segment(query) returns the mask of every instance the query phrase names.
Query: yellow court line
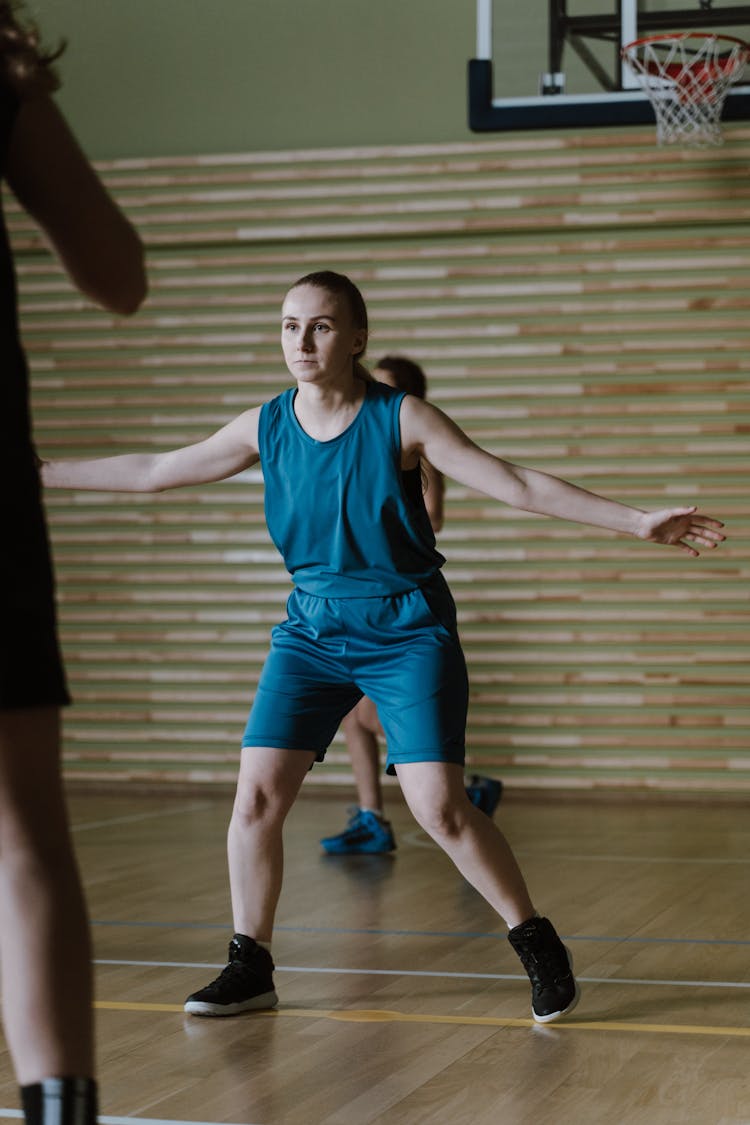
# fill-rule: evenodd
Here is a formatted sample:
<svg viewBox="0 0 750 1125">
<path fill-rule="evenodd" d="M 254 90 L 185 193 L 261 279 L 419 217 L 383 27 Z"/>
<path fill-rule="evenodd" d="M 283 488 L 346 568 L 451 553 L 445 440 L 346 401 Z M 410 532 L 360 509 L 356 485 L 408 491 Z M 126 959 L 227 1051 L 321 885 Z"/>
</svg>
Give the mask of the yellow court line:
<svg viewBox="0 0 750 1125">
<path fill-rule="evenodd" d="M 183 1012 L 183 1005 L 140 1002 L 94 1001 L 93 1006 L 97 1010 L 130 1011 L 155 1012 Z"/>
<path fill-rule="evenodd" d="M 739 1027 L 696 1025 L 667 1025 L 610 1021 L 582 1021 L 570 1019 L 547 1025 L 539 1025 L 529 1018 L 479 1017 L 452 1015 L 412 1014 L 386 1010 L 326 1010 L 295 1008 L 283 1008 L 256 1012 L 251 1015 L 278 1018 L 284 1017 L 326 1019 L 347 1022 L 367 1023 L 390 1022 L 519 1028 L 533 1028 L 558 1031 L 592 1030 L 600 1032 L 631 1032 L 704 1036 L 750 1037 L 750 1027 Z M 121 1002 L 97 1001 L 94 1006 L 101 1010 L 155 1012 L 183 1012 L 182 1005 L 139 1002 Z"/>
</svg>

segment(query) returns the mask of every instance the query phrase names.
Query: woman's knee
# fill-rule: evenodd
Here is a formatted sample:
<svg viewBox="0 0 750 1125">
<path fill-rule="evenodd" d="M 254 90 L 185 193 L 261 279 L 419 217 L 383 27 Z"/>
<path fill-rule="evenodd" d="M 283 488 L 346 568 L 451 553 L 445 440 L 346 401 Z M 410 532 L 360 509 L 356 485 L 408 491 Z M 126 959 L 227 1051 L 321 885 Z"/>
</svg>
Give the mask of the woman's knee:
<svg viewBox="0 0 750 1125">
<path fill-rule="evenodd" d="M 410 806 L 412 813 L 422 829 L 436 840 L 455 839 L 461 835 L 467 825 L 467 815 L 470 810 L 469 802 L 448 795 L 431 798 L 429 794 L 421 794 L 411 799 Z"/>
<path fill-rule="evenodd" d="M 282 822 L 294 801 L 302 782 L 314 758 L 311 752 L 293 751 L 254 750 L 243 750 L 232 820 L 246 824 L 266 823 L 271 824 Z"/>
<path fill-rule="evenodd" d="M 262 822 L 273 822 L 284 818 L 286 811 L 278 793 L 274 791 L 273 787 L 259 779 L 241 779 L 236 792 L 233 811 L 233 820 L 246 824 L 256 824 Z"/>
</svg>

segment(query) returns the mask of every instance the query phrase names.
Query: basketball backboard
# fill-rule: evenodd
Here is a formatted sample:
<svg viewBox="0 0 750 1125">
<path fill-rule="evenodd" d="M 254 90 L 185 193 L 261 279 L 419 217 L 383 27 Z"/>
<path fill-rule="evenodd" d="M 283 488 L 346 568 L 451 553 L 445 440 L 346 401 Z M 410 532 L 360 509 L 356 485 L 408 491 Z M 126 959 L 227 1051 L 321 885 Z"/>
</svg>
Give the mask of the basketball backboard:
<svg viewBox="0 0 750 1125">
<path fill-rule="evenodd" d="M 704 0 L 551 0 L 477 0 L 477 52 L 468 65 L 469 126 L 474 132 L 654 123 L 654 110 L 620 56 L 622 46 L 642 36 L 667 32 L 702 31 L 750 39 L 750 4 Z M 750 119 L 750 72 L 730 90 L 722 115 L 724 119 Z"/>
</svg>

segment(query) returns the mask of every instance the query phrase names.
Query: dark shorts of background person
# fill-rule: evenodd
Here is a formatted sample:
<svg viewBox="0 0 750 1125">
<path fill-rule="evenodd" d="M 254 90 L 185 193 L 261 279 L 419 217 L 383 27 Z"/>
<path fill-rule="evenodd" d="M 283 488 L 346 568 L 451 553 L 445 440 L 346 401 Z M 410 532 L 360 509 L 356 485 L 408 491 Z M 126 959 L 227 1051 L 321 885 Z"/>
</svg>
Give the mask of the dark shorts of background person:
<svg viewBox="0 0 750 1125">
<path fill-rule="evenodd" d="M 453 598 L 440 574 L 429 585 L 389 597 L 351 598 L 320 598 L 295 589 L 287 604 L 288 619 L 273 629 L 270 653 L 265 664 L 242 741 L 242 747 L 264 746 L 314 751 L 321 762 L 342 720 L 364 694 L 375 702 L 387 741 L 386 772 L 393 774 L 397 764 L 421 761 L 440 761 L 464 765 L 468 685 L 466 667 L 457 631 Z"/>
</svg>

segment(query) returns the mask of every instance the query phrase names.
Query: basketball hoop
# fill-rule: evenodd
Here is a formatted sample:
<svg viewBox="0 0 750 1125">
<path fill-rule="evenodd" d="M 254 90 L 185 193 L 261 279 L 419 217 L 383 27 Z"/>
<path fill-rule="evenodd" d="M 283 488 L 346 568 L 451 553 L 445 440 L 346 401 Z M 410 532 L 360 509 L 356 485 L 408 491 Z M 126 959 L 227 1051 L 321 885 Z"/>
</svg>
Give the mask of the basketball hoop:
<svg viewBox="0 0 750 1125">
<path fill-rule="evenodd" d="M 621 54 L 636 76 L 653 105 L 657 123 L 657 140 L 659 144 L 680 143 L 698 146 L 721 144 L 720 115 L 730 85 L 739 79 L 750 54 L 750 44 L 738 38 L 701 32 L 659 35 L 638 39 L 623 47 Z"/>
</svg>

